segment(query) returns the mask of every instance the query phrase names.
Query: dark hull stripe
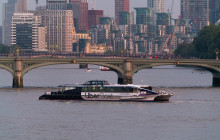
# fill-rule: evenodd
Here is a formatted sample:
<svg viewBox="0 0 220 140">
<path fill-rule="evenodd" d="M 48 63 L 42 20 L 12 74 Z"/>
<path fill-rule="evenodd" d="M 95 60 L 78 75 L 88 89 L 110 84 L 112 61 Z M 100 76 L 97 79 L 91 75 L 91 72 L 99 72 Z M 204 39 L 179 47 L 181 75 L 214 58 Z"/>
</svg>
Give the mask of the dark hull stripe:
<svg viewBox="0 0 220 140">
<path fill-rule="evenodd" d="M 102 101 L 107 102 L 154 102 L 154 100 L 150 100 L 146 101 L 142 100 L 143 101 L 139 100 L 141 101 L 135 100 L 91 100 L 77 99 L 38 99 L 41 100 L 55 100 L 59 101 L 57 100 L 66 101 L 99 101 L 104 102 Z"/>
</svg>

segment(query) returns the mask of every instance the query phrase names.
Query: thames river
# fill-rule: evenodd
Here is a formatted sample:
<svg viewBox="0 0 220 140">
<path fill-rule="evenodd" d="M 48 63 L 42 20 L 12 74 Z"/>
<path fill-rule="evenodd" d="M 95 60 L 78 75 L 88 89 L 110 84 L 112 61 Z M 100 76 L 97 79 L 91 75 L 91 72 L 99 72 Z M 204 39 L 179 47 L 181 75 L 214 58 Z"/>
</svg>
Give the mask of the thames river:
<svg viewBox="0 0 220 140">
<path fill-rule="evenodd" d="M 151 69 L 142 70 L 135 74 L 133 78 L 134 84 L 146 84 L 151 85 L 155 88 L 168 88 L 176 93 L 171 97 L 170 102 L 158 103 L 111 102 L 66 101 L 42 101 L 38 100 L 39 96 L 50 90 L 56 91 L 58 85 L 68 84 L 83 83 L 89 80 L 107 80 L 114 85 L 117 81 L 117 75 L 113 72 L 103 72 L 99 70 L 98 66 L 89 66 L 92 71 L 88 72 L 82 69 L 78 69 L 79 65 L 56 65 L 42 67 L 29 71 L 24 77 L 24 84 L 25 88 L 21 89 L 11 89 L 12 77 L 10 73 L 0 68 L 0 139 L 3 140 L 220 140 L 220 88 L 212 88 L 212 74 L 202 69 L 194 67 L 184 67 L 167 66 L 155 67 Z"/>
</svg>

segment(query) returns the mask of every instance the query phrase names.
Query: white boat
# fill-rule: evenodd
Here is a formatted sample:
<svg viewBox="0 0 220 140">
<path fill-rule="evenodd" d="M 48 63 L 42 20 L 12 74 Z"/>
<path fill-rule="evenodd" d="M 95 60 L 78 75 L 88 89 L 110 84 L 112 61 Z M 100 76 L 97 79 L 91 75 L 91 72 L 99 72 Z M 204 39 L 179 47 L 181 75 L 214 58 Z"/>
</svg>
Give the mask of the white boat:
<svg viewBox="0 0 220 140">
<path fill-rule="evenodd" d="M 172 91 L 168 90 L 157 90 L 159 91 L 155 91 L 160 95 L 158 96 L 153 100 L 158 101 L 169 101 L 170 97 L 174 95 L 174 93 Z"/>
<path fill-rule="evenodd" d="M 48 92 L 45 94 L 39 97 L 39 99 L 58 100 L 76 100 L 97 101 L 128 101 L 143 102 L 164 101 L 169 101 L 169 98 L 174 95 L 172 94 L 164 91 L 160 93 L 152 90 L 151 86 L 129 85 L 111 85 L 106 81 L 97 80 L 93 80 L 85 83 L 85 84 L 68 87 L 64 87 L 62 90 L 55 92 Z"/>
<path fill-rule="evenodd" d="M 91 69 L 87 68 L 86 71 L 87 72 L 91 72 Z"/>
<path fill-rule="evenodd" d="M 110 71 L 110 68 L 102 66 L 100 66 L 100 70 L 103 71 Z"/>
</svg>

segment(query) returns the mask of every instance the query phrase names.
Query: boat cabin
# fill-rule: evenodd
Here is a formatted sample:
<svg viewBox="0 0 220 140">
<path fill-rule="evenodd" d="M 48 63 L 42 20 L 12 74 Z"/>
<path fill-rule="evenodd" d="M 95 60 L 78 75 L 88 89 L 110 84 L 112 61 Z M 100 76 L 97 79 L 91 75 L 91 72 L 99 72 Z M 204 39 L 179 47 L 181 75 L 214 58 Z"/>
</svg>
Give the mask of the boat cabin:
<svg viewBox="0 0 220 140">
<path fill-rule="evenodd" d="M 81 85 L 90 86 L 98 86 L 109 85 L 111 84 L 107 81 L 103 80 L 90 80 L 92 81 L 88 81 L 85 83 Z"/>
</svg>

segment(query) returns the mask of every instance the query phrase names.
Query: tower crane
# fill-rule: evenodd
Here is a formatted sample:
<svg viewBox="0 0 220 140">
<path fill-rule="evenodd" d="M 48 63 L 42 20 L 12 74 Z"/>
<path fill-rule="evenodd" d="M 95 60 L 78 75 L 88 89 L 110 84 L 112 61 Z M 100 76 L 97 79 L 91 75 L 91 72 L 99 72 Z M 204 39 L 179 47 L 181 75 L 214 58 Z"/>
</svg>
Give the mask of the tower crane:
<svg viewBox="0 0 220 140">
<path fill-rule="evenodd" d="M 160 51 L 161 52 L 168 52 L 168 50 L 167 46 L 168 42 L 172 36 L 172 34 L 169 34 L 167 37 L 166 41 L 164 42 L 163 46 Z M 171 8 L 170 12 L 168 8 L 168 13 L 171 14 L 172 14 L 173 10 L 174 0 L 172 0 Z"/>
<path fill-rule="evenodd" d="M 181 17 L 181 14 L 178 18 L 178 19 L 175 25 L 173 33 L 170 33 L 167 37 L 166 41 L 164 42 L 163 46 L 160 51 L 161 52 L 166 52 L 172 54 L 172 50 L 171 52 L 172 48 L 172 44 L 175 37 L 176 30 L 180 21 Z M 173 10 L 174 2 L 174 0 L 172 0 L 171 11 L 168 13 L 172 14 Z M 170 40 L 170 44 L 168 48 L 168 43 Z"/>
<path fill-rule="evenodd" d="M 176 30 L 179 24 L 181 19 L 181 15 L 179 15 L 178 19 L 174 28 L 174 29 L 171 39 L 169 49 L 169 53 L 172 54 L 173 52 L 173 51 L 172 47 L 175 36 L 176 32 Z"/>
<path fill-rule="evenodd" d="M 170 33 L 167 38 L 163 45 L 162 50 L 161 48 L 161 52 L 166 52 L 172 54 L 172 47 L 176 32 L 178 26 L 181 19 L 181 15 L 179 15 L 178 20 L 177 20 L 174 28 L 173 33 Z M 168 48 L 167 46 L 169 45 L 167 45 L 169 41 L 170 39 L 170 43 Z"/>
</svg>

